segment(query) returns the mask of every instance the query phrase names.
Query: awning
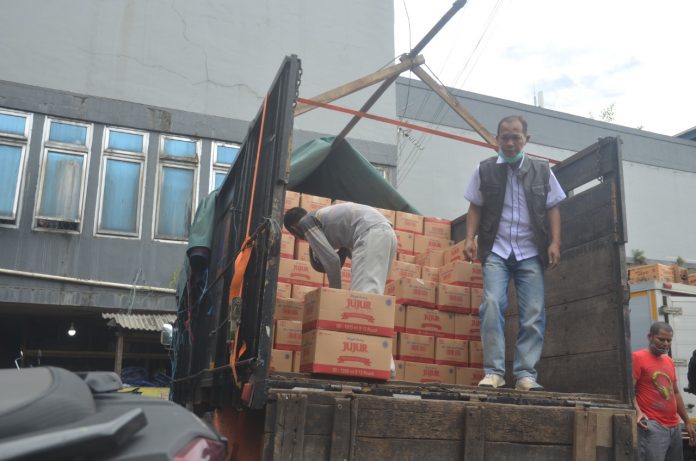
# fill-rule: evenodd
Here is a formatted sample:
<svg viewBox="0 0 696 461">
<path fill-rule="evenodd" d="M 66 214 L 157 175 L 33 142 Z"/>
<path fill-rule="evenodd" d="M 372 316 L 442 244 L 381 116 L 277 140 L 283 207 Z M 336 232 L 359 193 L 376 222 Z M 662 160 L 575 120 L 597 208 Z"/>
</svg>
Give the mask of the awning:
<svg viewBox="0 0 696 461">
<path fill-rule="evenodd" d="M 165 323 L 174 323 L 176 320 L 176 314 L 134 314 L 112 313 L 103 313 L 102 317 L 109 321 L 109 326 L 117 326 L 125 329 L 134 330 L 159 332 Z"/>
</svg>

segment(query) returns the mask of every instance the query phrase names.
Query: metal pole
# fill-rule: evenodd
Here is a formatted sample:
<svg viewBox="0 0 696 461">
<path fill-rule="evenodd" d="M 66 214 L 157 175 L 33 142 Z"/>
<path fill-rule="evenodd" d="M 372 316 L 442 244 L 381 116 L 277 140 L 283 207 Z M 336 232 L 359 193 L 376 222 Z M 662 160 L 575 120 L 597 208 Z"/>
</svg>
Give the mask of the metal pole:
<svg viewBox="0 0 696 461">
<path fill-rule="evenodd" d="M 466 0 L 457 0 L 452 6 L 443 16 L 409 53 L 400 58 L 402 61 L 408 58 L 412 58 L 418 55 L 420 52 L 456 13 L 466 4 Z M 395 75 L 385 80 L 375 92 L 361 108 L 359 112 L 367 112 L 396 79 L 399 75 Z M 344 140 L 347 135 L 358 122 L 361 118 L 355 115 L 335 139 L 332 146 L 337 145 Z"/>
</svg>

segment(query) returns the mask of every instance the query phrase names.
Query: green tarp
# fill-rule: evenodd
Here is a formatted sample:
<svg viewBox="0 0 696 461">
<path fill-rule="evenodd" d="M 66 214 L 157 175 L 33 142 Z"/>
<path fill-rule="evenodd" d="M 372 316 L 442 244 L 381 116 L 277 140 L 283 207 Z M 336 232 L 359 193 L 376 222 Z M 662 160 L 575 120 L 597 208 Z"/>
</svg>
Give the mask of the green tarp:
<svg viewBox="0 0 696 461">
<path fill-rule="evenodd" d="M 290 178 L 288 188 L 290 190 L 331 198 L 361 203 L 376 207 L 414 213 L 419 213 L 383 177 L 380 171 L 373 166 L 345 140 L 339 143 L 331 150 L 334 137 L 323 137 L 309 142 L 299 147 L 292 153 Z"/>
</svg>

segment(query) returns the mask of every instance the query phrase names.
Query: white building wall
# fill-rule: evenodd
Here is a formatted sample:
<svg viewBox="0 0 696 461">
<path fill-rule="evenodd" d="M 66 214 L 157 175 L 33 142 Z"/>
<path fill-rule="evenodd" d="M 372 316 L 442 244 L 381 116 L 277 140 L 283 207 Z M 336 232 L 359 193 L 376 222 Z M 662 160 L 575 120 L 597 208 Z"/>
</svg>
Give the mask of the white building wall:
<svg viewBox="0 0 696 461">
<path fill-rule="evenodd" d="M 30 85 L 244 120 L 252 120 L 284 56 L 295 53 L 301 58 L 304 72 L 299 95 L 310 97 L 377 70 L 394 58 L 393 0 L 356 0 L 349 2 L 318 0 L 108 0 L 22 0 L 4 6 L 0 31 L 0 79 Z M 298 117 L 295 128 L 337 135 L 349 118 L 321 110 Z M 350 135 L 367 140 L 394 143 L 394 131 L 391 127 L 363 122 Z M 375 112 L 391 118 L 396 113 L 393 87 L 376 103 Z M 340 102 L 351 107 L 360 107 L 372 89 Z"/>
</svg>

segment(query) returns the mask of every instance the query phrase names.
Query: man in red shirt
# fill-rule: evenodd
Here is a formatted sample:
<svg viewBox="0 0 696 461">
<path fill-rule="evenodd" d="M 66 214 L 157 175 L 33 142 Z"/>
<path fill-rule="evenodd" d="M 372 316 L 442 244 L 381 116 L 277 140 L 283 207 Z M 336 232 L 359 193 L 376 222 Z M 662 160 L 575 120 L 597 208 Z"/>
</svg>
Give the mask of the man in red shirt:
<svg viewBox="0 0 696 461">
<path fill-rule="evenodd" d="M 684 403 L 677 384 L 676 373 L 672 359 L 668 355 L 674 331 L 668 323 L 656 322 L 651 325 L 650 331 L 647 337 L 649 342 L 648 348 L 634 352 L 632 355 L 640 456 L 642 461 L 681 461 L 683 457 L 680 421 L 679 416 L 684 421 L 689 437 L 689 445 L 696 445 L 696 433 L 688 417 Z"/>
</svg>

